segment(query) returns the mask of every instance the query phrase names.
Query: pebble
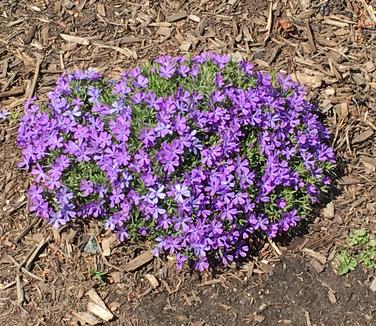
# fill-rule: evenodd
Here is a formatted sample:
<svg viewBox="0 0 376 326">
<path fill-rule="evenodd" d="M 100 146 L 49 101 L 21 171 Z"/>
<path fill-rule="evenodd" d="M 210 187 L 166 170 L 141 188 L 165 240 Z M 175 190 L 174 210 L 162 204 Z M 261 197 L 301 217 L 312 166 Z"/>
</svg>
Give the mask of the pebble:
<svg viewBox="0 0 376 326">
<path fill-rule="evenodd" d="M 99 254 L 100 252 L 98 244 L 94 236 L 90 236 L 89 240 L 88 241 L 85 246 L 83 251 L 86 252 L 93 254 Z"/>
</svg>

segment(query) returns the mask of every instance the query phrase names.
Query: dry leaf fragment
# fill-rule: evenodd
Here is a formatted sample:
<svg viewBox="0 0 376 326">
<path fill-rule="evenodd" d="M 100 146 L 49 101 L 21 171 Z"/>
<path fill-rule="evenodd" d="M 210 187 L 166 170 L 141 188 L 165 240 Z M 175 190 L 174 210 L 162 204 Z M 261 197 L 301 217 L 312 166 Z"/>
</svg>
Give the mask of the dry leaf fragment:
<svg viewBox="0 0 376 326">
<path fill-rule="evenodd" d="M 167 22 L 174 22 L 185 18 L 189 15 L 185 12 L 181 12 L 179 13 L 178 13 L 168 16 L 166 19 Z"/>
<path fill-rule="evenodd" d="M 98 40 L 93 40 L 91 41 L 93 45 L 98 47 L 101 48 L 107 48 L 112 49 L 128 57 L 132 57 L 135 59 L 139 58 L 138 57 L 136 52 L 125 47 L 113 46 L 106 43 L 102 41 Z"/>
<path fill-rule="evenodd" d="M 365 70 L 370 73 L 371 73 L 376 70 L 376 68 L 375 64 L 371 61 L 368 61 L 363 65 Z"/>
<path fill-rule="evenodd" d="M 331 202 L 322 210 L 322 213 L 324 217 L 329 219 L 333 219 L 335 214 L 335 209 L 334 204 L 335 203 Z"/>
<path fill-rule="evenodd" d="M 199 19 L 201 18 L 195 15 L 191 14 L 189 15 L 189 19 L 195 22 L 199 23 L 201 19 Z"/>
<path fill-rule="evenodd" d="M 277 22 L 278 27 L 285 33 L 290 32 L 294 29 L 294 26 L 290 20 L 281 18 Z"/>
<path fill-rule="evenodd" d="M 29 7 L 31 8 L 29 9 L 35 10 L 33 11 L 41 12 L 42 10 L 38 7 L 33 5 Z"/>
<path fill-rule="evenodd" d="M 293 74 L 292 78 L 300 82 L 305 85 L 309 86 L 313 88 L 318 88 L 321 86 L 322 82 L 322 80 L 321 76 L 310 76 L 301 72 L 296 71 L 298 72 L 294 73 L 296 74 L 296 79 L 294 75 Z"/>
<path fill-rule="evenodd" d="M 107 257 L 110 256 L 111 252 L 111 242 L 109 238 L 104 238 L 106 239 L 103 239 L 101 244 L 102 246 L 102 250 L 103 256 Z"/>
<path fill-rule="evenodd" d="M 154 275 L 150 274 L 145 274 L 145 277 L 149 282 L 154 289 L 155 289 L 159 286 L 159 282 L 158 281 L 155 277 Z"/>
<path fill-rule="evenodd" d="M 195 34 L 198 36 L 202 36 L 205 30 L 208 25 L 208 22 L 206 18 L 203 18 L 199 23 L 196 28 L 195 30 Z"/>
<path fill-rule="evenodd" d="M 253 38 L 247 26 L 243 26 L 243 34 L 245 38 L 245 41 L 249 41 L 253 42 Z"/>
<path fill-rule="evenodd" d="M 327 261 L 326 257 L 320 253 L 312 250 L 308 248 L 305 248 L 301 250 L 306 253 L 313 258 L 317 260 L 322 264 L 325 265 Z"/>
<path fill-rule="evenodd" d="M 159 28 L 156 32 L 156 34 L 167 37 L 171 36 L 172 32 L 174 28 L 164 27 L 163 26 Z"/>
<path fill-rule="evenodd" d="M 309 261 L 310 265 L 314 268 L 317 273 L 320 273 L 324 271 L 325 267 L 324 265 L 323 265 L 317 260 L 313 258 Z"/>
<path fill-rule="evenodd" d="M 97 6 L 97 11 L 99 15 L 105 17 L 106 15 L 105 7 L 102 3 L 98 3 Z"/>
<path fill-rule="evenodd" d="M 371 156 L 362 155 L 361 154 L 360 159 L 367 168 L 373 171 L 376 170 L 376 158 L 370 157 Z"/>
<path fill-rule="evenodd" d="M 265 317 L 260 315 L 255 315 L 254 318 L 255 321 L 259 323 L 263 322 L 265 319 Z"/>
<path fill-rule="evenodd" d="M 130 272 L 135 270 L 144 265 L 150 261 L 154 258 L 153 254 L 151 250 L 147 250 L 135 258 L 126 265 L 125 270 L 125 271 Z"/>
<path fill-rule="evenodd" d="M 376 277 L 375 277 L 370 286 L 371 291 L 376 292 Z"/>
<path fill-rule="evenodd" d="M 372 137 L 373 133 L 374 133 L 373 130 L 369 129 L 356 136 L 353 140 L 352 143 L 355 144 L 363 142 L 367 140 L 371 137 Z"/>
<path fill-rule="evenodd" d="M 180 46 L 180 50 L 186 52 L 188 52 L 191 47 L 192 43 L 188 41 L 183 41 Z"/>
<path fill-rule="evenodd" d="M 303 7 L 303 8 L 307 9 L 311 7 L 311 0 L 300 0 L 300 2 Z"/>
<path fill-rule="evenodd" d="M 60 33 L 60 37 L 64 39 L 64 40 L 72 43 L 76 43 L 82 45 L 89 45 L 90 43 L 88 39 L 83 37 L 74 36 L 62 33 L 61 35 Z"/>
<path fill-rule="evenodd" d="M 326 87 L 325 93 L 328 97 L 329 96 L 335 95 L 335 89 L 332 87 L 328 87 L 327 89 Z"/>
<path fill-rule="evenodd" d="M 332 289 L 328 289 L 328 295 L 329 301 L 333 304 L 337 303 L 337 301 L 334 291 Z"/>
<path fill-rule="evenodd" d="M 89 302 L 87 307 L 88 311 L 89 311 L 98 317 L 105 321 L 110 321 L 114 316 L 110 310 L 101 306 L 98 305 L 92 302 Z"/>
<path fill-rule="evenodd" d="M 96 289 L 92 288 L 86 293 L 93 302 L 105 309 L 107 309 L 106 305 L 99 295 L 95 290 Z"/>
<path fill-rule="evenodd" d="M 116 301 L 112 302 L 109 305 L 109 307 L 111 310 L 113 312 L 119 309 L 121 305 L 121 303 Z"/>
<path fill-rule="evenodd" d="M 113 280 L 114 283 L 120 283 L 121 281 L 121 276 L 120 272 L 116 271 L 112 272 L 109 275 Z"/>
<path fill-rule="evenodd" d="M 24 42 L 26 45 L 29 44 L 30 44 L 34 37 L 36 33 L 37 29 L 37 25 L 34 25 L 25 33 Z"/>
<path fill-rule="evenodd" d="M 344 120 L 347 116 L 349 111 L 348 108 L 348 104 L 346 102 L 342 102 L 340 105 L 340 118 Z"/>
<path fill-rule="evenodd" d="M 204 326 L 205 324 L 205 322 L 201 321 L 196 321 L 192 323 L 192 326 Z"/>
</svg>

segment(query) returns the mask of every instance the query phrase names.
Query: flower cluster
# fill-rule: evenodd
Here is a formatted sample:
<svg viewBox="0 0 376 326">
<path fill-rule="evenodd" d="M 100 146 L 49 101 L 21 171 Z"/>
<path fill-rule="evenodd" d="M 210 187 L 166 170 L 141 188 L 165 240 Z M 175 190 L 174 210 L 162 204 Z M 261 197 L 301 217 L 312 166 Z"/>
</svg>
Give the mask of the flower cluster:
<svg viewBox="0 0 376 326">
<path fill-rule="evenodd" d="M 21 167 L 32 173 L 34 181 L 29 190 L 30 210 L 57 228 L 75 219 L 95 218 L 104 222 L 104 228 L 114 230 L 121 241 L 153 240 L 155 254 L 162 252 L 175 256 L 178 269 L 188 262 L 201 271 L 207 269 L 213 260 L 226 264 L 247 255 L 252 237 L 275 237 L 293 227 L 308 214 L 312 206 L 329 186 L 335 160 L 333 151 L 329 144 L 329 132 L 320 121 L 314 106 L 307 101 L 304 88 L 293 82 L 289 76 L 277 75 L 254 71 L 252 64 L 246 61 L 233 61 L 226 55 L 204 53 L 191 58 L 164 56 L 158 57 L 154 62 L 123 72 L 119 80 L 108 80 L 95 70 L 78 71 L 60 76 L 54 90 L 48 94 L 48 103 L 39 105 L 35 98 L 27 102 L 18 134 L 18 144 L 23 150 Z"/>
</svg>

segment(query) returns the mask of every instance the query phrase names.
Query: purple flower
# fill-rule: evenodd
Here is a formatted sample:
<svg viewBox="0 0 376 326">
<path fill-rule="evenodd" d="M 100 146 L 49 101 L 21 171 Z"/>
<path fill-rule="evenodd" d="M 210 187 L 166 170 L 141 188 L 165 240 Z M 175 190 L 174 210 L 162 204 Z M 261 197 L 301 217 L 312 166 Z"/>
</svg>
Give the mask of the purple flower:
<svg viewBox="0 0 376 326">
<path fill-rule="evenodd" d="M 186 185 L 182 184 L 176 184 L 174 187 L 174 197 L 177 202 L 180 203 L 184 201 L 184 197 L 189 197 L 190 195 L 190 191 L 188 187 Z"/>
<path fill-rule="evenodd" d="M 245 60 L 239 62 L 231 61 L 230 56 L 213 53 L 202 53 L 189 58 L 166 55 L 158 57 L 149 65 L 135 67 L 121 74 L 120 80 L 108 80 L 92 69 L 63 74 L 57 81 L 55 89 L 49 93 L 47 103 L 39 108 L 36 97 L 27 101 L 16 140 L 22 151 L 22 158 L 19 166 L 30 173 L 32 180 L 28 195 L 32 212 L 57 228 L 76 219 L 98 219 L 122 241 L 143 239 L 154 245 L 153 254 L 165 253 L 175 255 L 177 268 L 182 268 L 187 263 L 202 272 L 210 267 L 209 261 L 216 260 L 226 265 L 247 256 L 254 239 L 274 238 L 296 226 L 310 211 L 313 205 L 329 187 L 335 162 L 329 131 L 322 123 L 314 105 L 308 102 L 306 90 L 287 76 L 278 75 L 275 79 L 265 72 L 255 72 L 252 63 Z"/>
<path fill-rule="evenodd" d="M 161 185 L 159 185 L 157 189 L 149 188 L 149 192 L 147 196 L 146 196 L 149 201 L 154 204 L 157 204 L 160 199 L 162 200 L 166 198 L 166 194 L 164 192 L 165 186 Z"/>
<path fill-rule="evenodd" d="M 170 64 L 165 64 L 167 65 L 161 65 L 159 68 L 159 74 L 160 76 L 165 78 L 168 79 L 172 78 L 173 74 L 174 74 L 176 69 L 174 65 Z"/>
<path fill-rule="evenodd" d="M 149 82 L 149 80 L 147 78 L 140 74 L 134 82 L 134 86 L 138 88 L 143 88 L 147 87 L 147 86 Z"/>
<path fill-rule="evenodd" d="M 83 179 L 80 184 L 80 191 L 81 191 L 83 196 L 86 197 L 90 195 L 94 192 L 94 184 L 90 181 Z"/>
<path fill-rule="evenodd" d="M 125 195 L 121 192 L 121 189 L 113 189 L 112 192 L 112 194 L 109 199 L 110 199 L 110 207 L 115 207 L 116 205 L 121 203 L 121 201 L 125 199 Z"/>
<path fill-rule="evenodd" d="M 276 204 L 278 208 L 282 209 L 286 207 L 287 205 L 286 201 L 282 198 L 280 198 L 276 200 Z"/>
<path fill-rule="evenodd" d="M 195 267 L 198 271 L 202 272 L 208 269 L 209 268 L 209 264 L 206 259 L 207 258 L 200 258 L 200 260 L 199 260 L 195 263 Z"/>
<path fill-rule="evenodd" d="M 179 253 L 177 253 L 176 258 L 176 267 L 178 270 L 182 269 L 185 264 L 188 260 L 189 259 L 185 256 Z"/>
<path fill-rule="evenodd" d="M 117 232 L 116 230 L 116 234 L 118 238 L 121 242 L 125 242 L 124 241 L 129 238 L 129 234 L 124 228 L 120 228 Z"/>
<path fill-rule="evenodd" d="M 92 86 L 89 86 L 87 93 L 89 98 L 89 102 L 94 103 L 98 102 L 101 94 L 101 90 Z"/>
<path fill-rule="evenodd" d="M 226 64 L 230 61 L 230 56 L 228 55 L 214 55 L 213 61 L 221 68 L 224 68 Z"/>
<path fill-rule="evenodd" d="M 156 140 L 155 130 L 154 129 L 150 129 L 148 130 L 145 128 L 143 128 L 139 136 L 139 138 L 142 142 L 144 146 L 149 147 L 154 145 Z"/>
<path fill-rule="evenodd" d="M 66 187 L 64 187 L 58 191 L 56 195 L 59 202 L 64 205 L 68 205 L 73 198 L 74 197 L 73 193 L 69 191 Z"/>
</svg>

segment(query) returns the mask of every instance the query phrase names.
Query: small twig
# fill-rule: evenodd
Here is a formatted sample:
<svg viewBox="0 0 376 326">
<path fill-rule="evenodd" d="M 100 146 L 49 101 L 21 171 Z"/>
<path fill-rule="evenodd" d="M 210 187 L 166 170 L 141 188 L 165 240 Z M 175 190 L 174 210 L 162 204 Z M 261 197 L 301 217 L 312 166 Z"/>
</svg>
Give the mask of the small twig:
<svg viewBox="0 0 376 326">
<path fill-rule="evenodd" d="M 21 271 L 27 275 L 39 281 L 45 282 L 44 281 L 44 280 L 28 270 L 24 267 L 20 266 L 20 262 L 19 264 L 11 255 L 7 255 L 7 256 L 13 263 L 17 268 L 20 272 Z"/>
<path fill-rule="evenodd" d="M 267 25 L 266 30 L 267 28 L 267 34 L 264 40 L 264 45 L 267 42 L 271 34 L 273 19 L 273 1 L 270 1 L 269 11 Z"/>
<path fill-rule="evenodd" d="M 9 64 L 9 60 L 11 59 L 7 58 L 1 61 L 3 64 L 3 69 L 1 73 L 0 74 L 0 78 L 6 78 Z M 7 82 L 5 86 L 7 86 L 1 90 L 3 91 L 8 87 L 8 83 L 10 82 Z M 13 75 L 15 74 L 14 72 Z"/>
<path fill-rule="evenodd" d="M 23 267 L 22 266 L 21 271 L 26 274 L 32 278 L 33 278 L 44 283 L 45 281 L 41 278 L 33 273 L 27 270 L 27 269 Z"/>
<path fill-rule="evenodd" d="M 306 30 L 309 43 L 312 48 L 312 50 L 316 51 L 316 47 L 313 36 L 309 21 L 308 19 L 306 22 Z"/>
<path fill-rule="evenodd" d="M 169 295 L 171 295 L 177 292 L 178 291 L 179 291 L 182 281 L 182 279 L 180 279 L 175 289 L 170 291 Z"/>
<path fill-rule="evenodd" d="M 6 290 L 7 289 L 15 285 L 16 283 L 16 281 L 15 281 L 8 283 L 8 284 L 1 288 L 0 287 L 0 291 Z"/>
<path fill-rule="evenodd" d="M 304 310 L 305 315 L 306 319 L 307 326 L 312 326 L 312 325 L 309 312 L 306 310 Z"/>
<path fill-rule="evenodd" d="M 24 206 L 27 204 L 27 200 L 26 200 L 22 202 L 16 206 L 11 208 L 8 212 L 7 212 L 9 216 L 12 215 L 22 208 Z"/>
<path fill-rule="evenodd" d="M 29 259 L 27 261 L 25 267 L 28 270 L 30 270 L 30 267 L 39 254 L 41 249 L 50 241 L 50 237 L 48 236 L 46 240 L 42 240 L 31 255 Z"/>
<path fill-rule="evenodd" d="M 11 76 L 10 76 L 7 81 L 1 89 L 2 92 L 6 92 L 4 91 L 11 85 L 15 78 L 17 74 L 18 73 L 13 72 L 12 74 L 11 72 Z M 6 77 L 5 75 L 4 77 Z"/>
<path fill-rule="evenodd" d="M 17 243 L 31 230 L 34 225 L 37 227 L 42 221 L 42 219 L 34 219 L 15 239 L 14 242 Z"/>
<path fill-rule="evenodd" d="M 219 283 L 221 283 L 221 280 L 219 279 L 214 279 L 210 280 L 197 284 L 197 287 L 202 287 L 209 286 Z"/>
<path fill-rule="evenodd" d="M 36 65 L 32 82 L 29 89 L 28 90 L 27 98 L 29 99 L 30 98 L 33 96 L 36 86 L 39 75 L 41 64 L 43 60 L 43 58 L 37 58 L 37 62 Z"/>
<path fill-rule="evenodd" d="M 282 255 L 282 253 L 281 251 L 276 244 L 270 239 L 268 239 L 268 241 L 279 257 L 280 256 Z"/>
<path fill-rule="evenodd" d="M 140 299 L 144 297 L 149 294 L 149 293 L 153 291 L 153 287 L 149 287 L 149 288 L 139 295 L 138 294 L 137 298 Z"/>
<path fill-rule="evenodd" d="M 11 109 L 20 105 L 24 103 L 25 102 L 25 98 L 20 98 L 18 99 L 17 99 L 11 102 L 11 103 L 7 105 L 8 109 Z"/>
<path fill-rule="evenodd" d="M 371 6 L 368 5 L 365 1 L 366 0 L 361 0 L 361 1 L 367 12 L 372 20 L 376 23 L 376 15 Z"/>
<path fill-rule="evenodd" d="M 24 301 L 25 300 L 24 295 L 23 286 L 22 281 L 20 275 L 17 275 L 16 278 L 17 296 L 17 301 L 20 306 Z"/>
<path fill-rule="evenodd" d="M 23 87 L 19 87 L 12 89 L 8 91 L 3 91 L 5 92 L 0 93 L 0 98 L 4 98 L 13 97 L 19 95 L 24 94 L 25 90 L 25 88 Z"/>
<path fill-rule="evenodd" d="M 169 296 L 172 292 L 173 293 L 171 289 L 166 281 L 162 279 L 161 281 L 164 286 L 169 294 Z"/>
<path fill-rule="evenodd" d="M 7 256 L 18 269 L 20 270 L 22 267 L 20 267 L 20 265 L 12 256 L 8 254 Z"/>
<path fill-rule="evenodd" d="M 29 252 L 22 262 L 18 264 L 18 270 L 21 270 L 22 267 L 25 266 L 25 265 L 37 247 L 38 246 L 34 246 L 32 250 L 30 251 Z"/>
</svg>

